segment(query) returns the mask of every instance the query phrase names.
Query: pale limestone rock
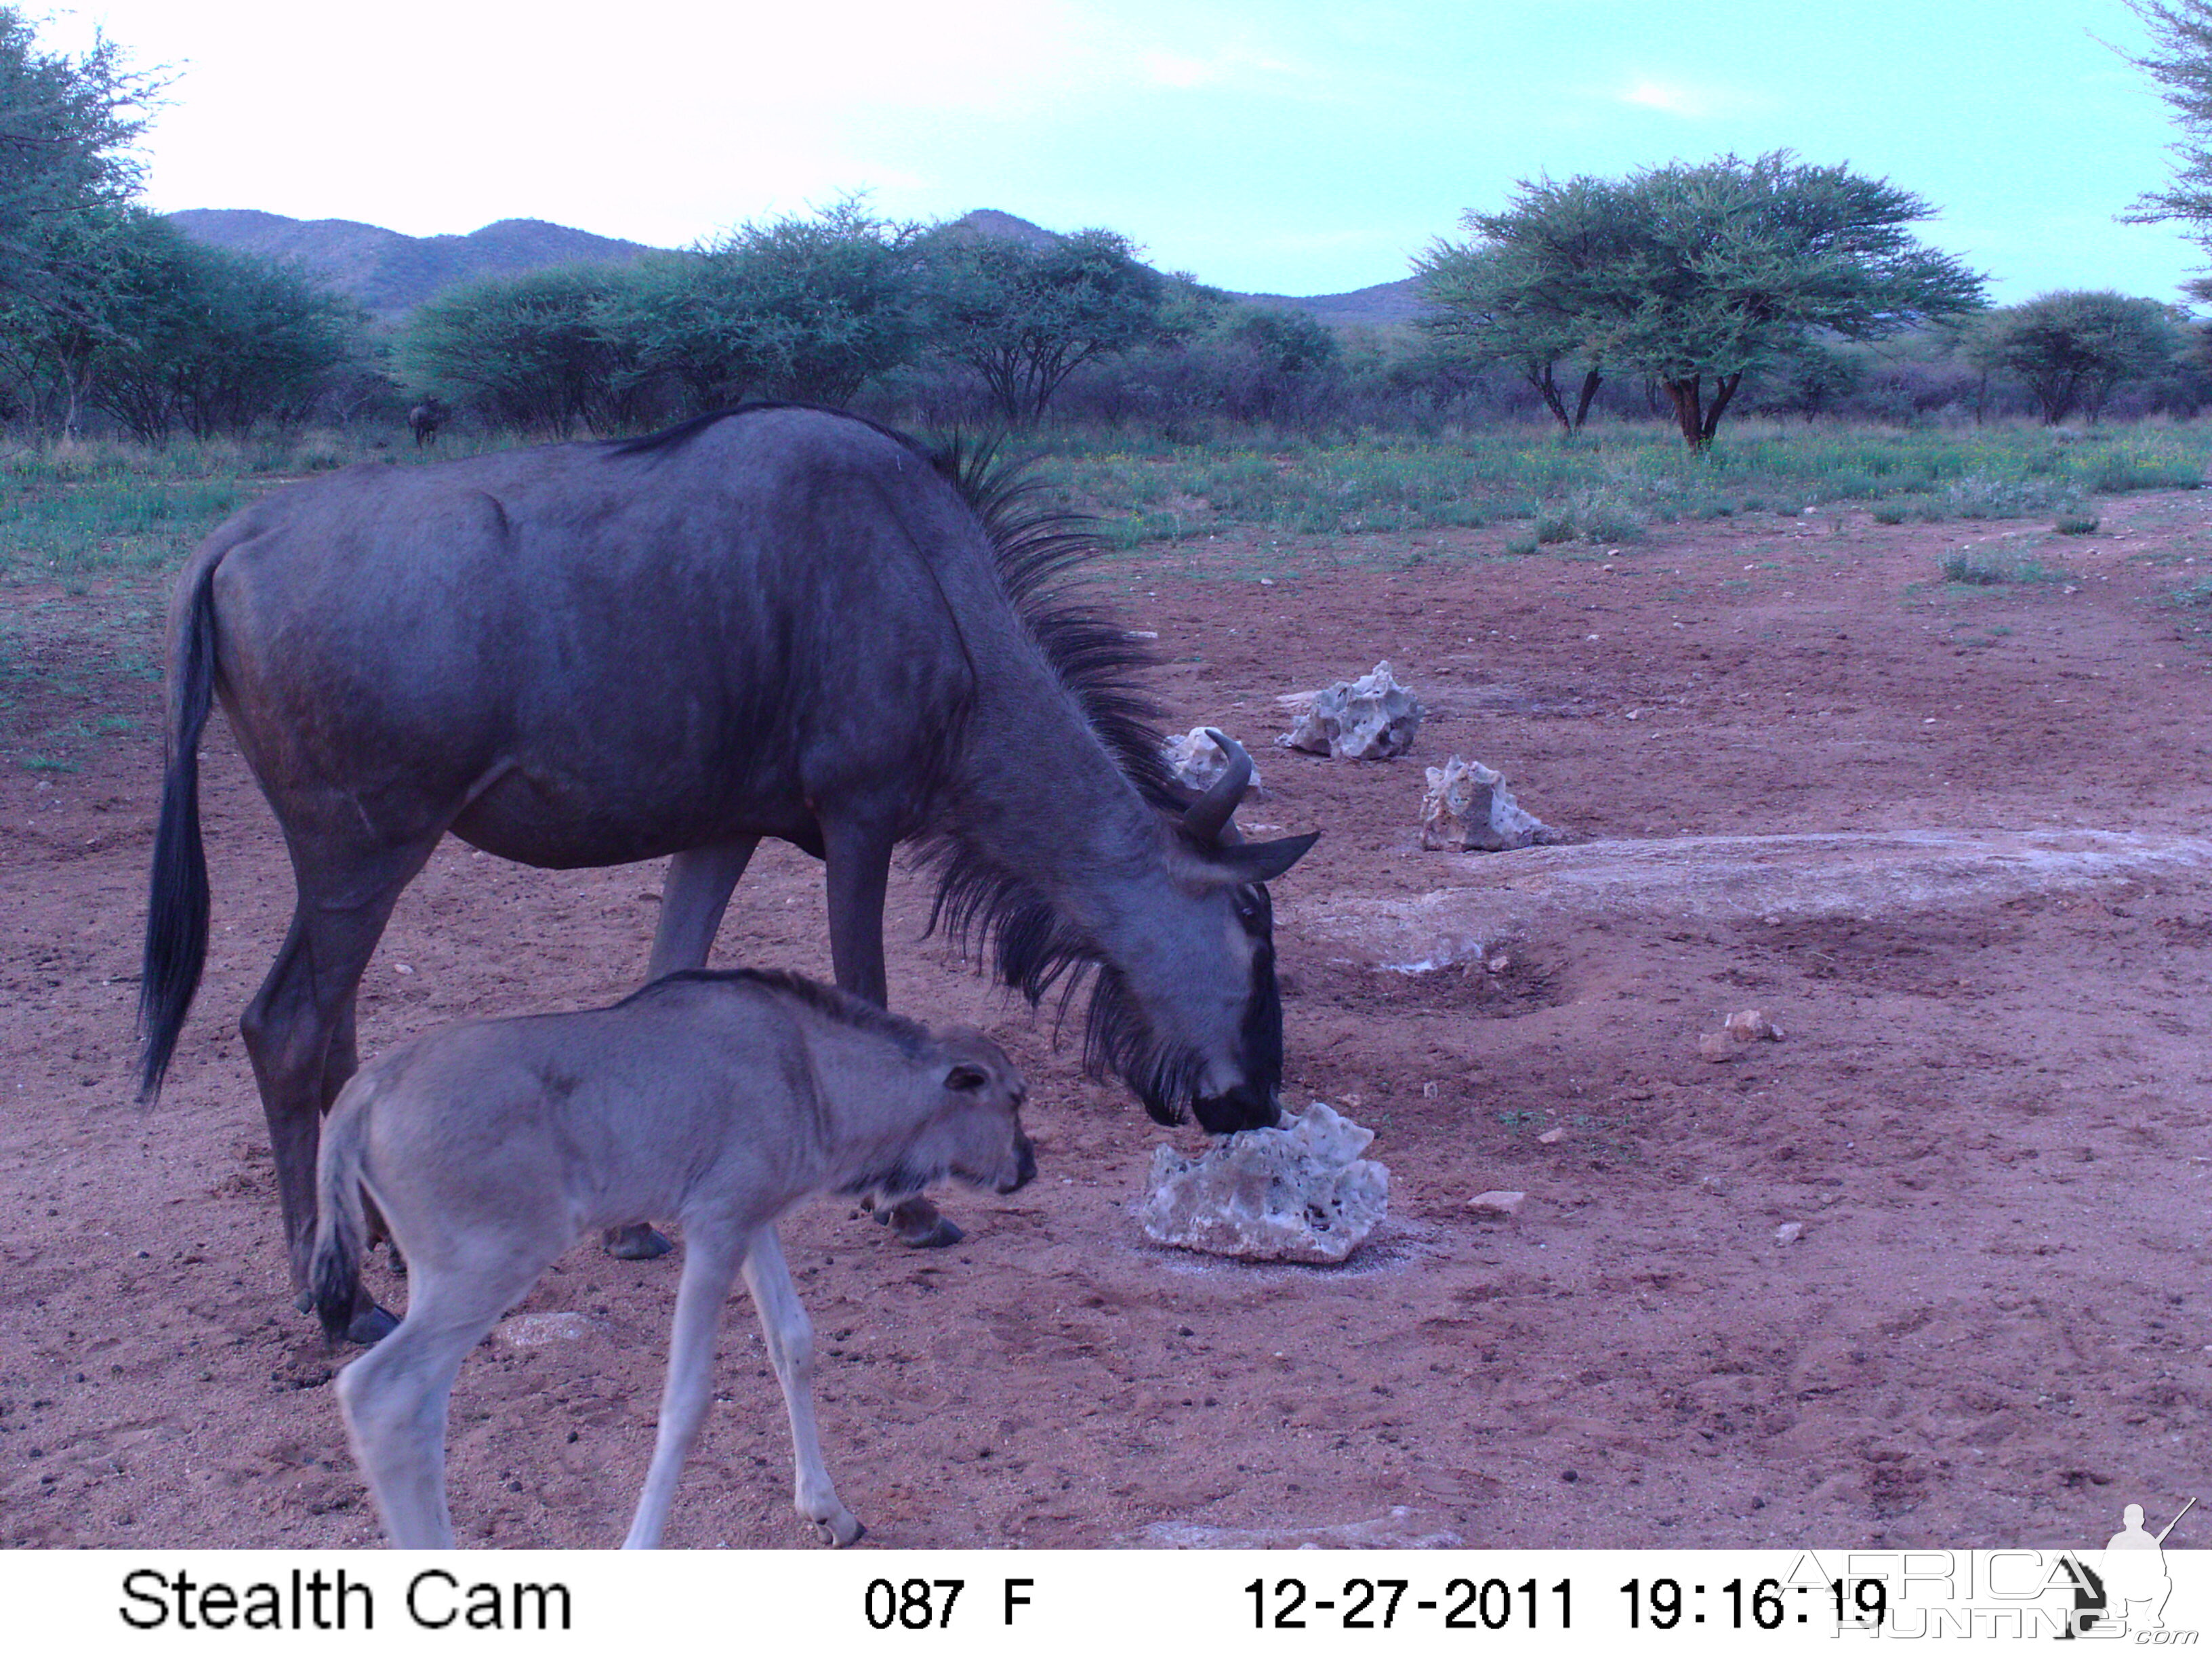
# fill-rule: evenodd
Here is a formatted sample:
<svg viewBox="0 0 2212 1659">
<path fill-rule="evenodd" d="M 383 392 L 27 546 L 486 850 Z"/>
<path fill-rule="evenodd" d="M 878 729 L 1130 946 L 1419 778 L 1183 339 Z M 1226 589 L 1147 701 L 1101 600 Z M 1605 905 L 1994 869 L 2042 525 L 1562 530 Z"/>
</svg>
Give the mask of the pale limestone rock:
<svg viewBox="0 0 2212 1659">
<path fill-rule="evenodd" d="M 1737 1041 L 1726 1031 L 1703 1033 L 1698 1039 L 1698 1053 L 1706 1060 L 1717 1063 L 1725 1063 L 1737 1059 L 1741 1052 Z"/>
<path fill-rule="evenodd" d="M 1567 1131 L 1564 1126 L 1558 1126 L 1549 1129 L 1539 1134 L 1536 1139 L 1540 1144 L 1549 1146 L 1560 1143 L 1566 1138 Z"/>
<path fill-rule="evenodd" d="M 1387 1209 L 1389 1172 L 1384 1164 L 1359 1158 L 1374 1133 L 1316 1101 L 1304 1114 L 1279 1128 L 1255 1129 L 1222 1137 L 1196 1158 L 1185 1158 L 1166 1145 L 1157 1148 L 1139 1219 L 1148 1238 L 1193 1250 L 1252 1260 L 1333 1263 L 1343 1261 L 1382 1218 Z"/>
<path fill-rule="evenodd" d="M 1316 692 L 1296 694 L 1280 700 L 1295 715 L 1291 731 L 1277 738 L 1279 745 L 1340 758 L 1361 760 L 1390 758 L 1409 750 L 1425 713 L 1419 701 L 1392 678 L 1390 663 L 1385 660 L 1363 677 Z"/>
<path fill-rule="evenodd" d="M 1510 1218 L 1516 1214 L 1525 1201 L 1527 1195 L 1524 1192 L 1507 1190 L 1493 1190 L 1479 1194 L 1468 1200 L 1466 1207 L 1478 1215 L 1502 1218 Z"/>
<path fill-rule="evenodd" d="M 1725 1018 L 1724 1029 L 1728 1036 L 1738 1042 L 1748 1042 L 1759 1040 L 1780 1041 L 1784 1034 L 1764 1011 L 1754 1009 L 1731 1013 Z"/>
<path fill-rule="evenodd" d="M 1209 789 L 1224 775 L 1230 763 L 1229 757 L 1207 727 L 1194 727 L 1187 734 L 1164 738 L 1161 746 L 1162 757 L 1175 779 L 1200 793 Z M 1257 790 L 1262 780 L 1256 766 L 1250 776 L 1250 787 Z"/>
<path fill-rule="evenodd" d="M 1422 805 L 1422 846 L 1431 850 L 1493 851 L 1516 849 L 1556 840 L 1553 830 L 1516 805 L 1500 773 L 1477 762 L 1467 762 L 1454 755 L 1443 768 L 1426 768 L 1427 792 Z"/>
<path fill-rule="evenodd" d="M 1782 1224 L 1776 1228 L 1775 1240 L 1778 1244 L 1786 1245 L 1798 1242 L 1802 1238 L 1805 1230 L 1803 1223 L 1792 1221 Z"/>
</svg>

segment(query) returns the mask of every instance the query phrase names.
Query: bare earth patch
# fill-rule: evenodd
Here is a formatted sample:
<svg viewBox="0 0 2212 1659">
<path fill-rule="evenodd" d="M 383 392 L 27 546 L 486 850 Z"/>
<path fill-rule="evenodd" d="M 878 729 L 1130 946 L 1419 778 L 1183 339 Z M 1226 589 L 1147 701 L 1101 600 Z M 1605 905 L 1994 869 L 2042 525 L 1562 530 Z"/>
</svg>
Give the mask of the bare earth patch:
<svg viewBox="0 0 2212 1659">
<path fill-rule="evenodd" d="M 1269 788 L 1243 822 L 1325 836 L 1277 890 L 1292 1105 L 1321 1097 L 1380 1131 L 1369 1154 L 1392 1167 L 1392 1218 L 1342 1268 L 1238 1266 L 1148 1245 L 1132 1214 L 1158 1129 L 921 932 L 927 890 L 906 874 L 893 896 L 894 1001 L 921 1018 L 982 1024 L 1029 1072 L 1042 1176 L 1012 1199 L 951 1194 L 968 1242 L 921 1255 L 827 1203 L 788 1224 L 789 1255 L 817 1329 L 824 1447 L 871 1543 L 901 1546 L 2071 1544 L 2105 1537 L 2124 1501 L 2168 1514 L 2212 1456 L 2212 1290 L 2207 1290 L 2212 940 L 2212 681 L 2190 616 L 2160 603 L 2212 550 L 2193 495 L 2103 503 L 2105 534 L 2058 541 L 2009 526 L 1675 527 L 1629 550 L 1502 557 L 1503 530 L 1289 544 L 1200 542 L 1109 568 L 1129 627 L 1158 631 L 1170 728 L 1218 724 L 1258 751 Z M 368 1545 L 378 1528 L 343 1443 L 320 1342 L 285 1290 L 266 1140 L 234 1022 L 281 938 L 291 892 L 274 826 L 218 722 L 204 796 L 216 906 L 210 970 L 158 1109 L 128 1103 L 137 953 L 159 757 L 153 687 L 88 668 L 70 703 L 25 692 L 4 714 L 9 753 L 68 719 L 137 722 L 77 750 L 77 769 L 0 775 L 0 1543 L 149 1547 Z M 676 1263 L 624 1264 L 580 1246 L 463 1370 L 451 1434 L 457 1521 L 465 1540 L 569 1547 L 618 1540 L 648 1457 Z M 453 1018 L 592 1005 L 625 993 L 645 962 L 659 871 L 528 872 L 447 845 L 407 895 L 363 991 L 365 1052 Z M 726 1324 L 726 1397 L 688 1471 L 672 1543 L 797 1547 L 781 1412 L 757 1334 L 740 1310 Z M 1411 757 L 1363 765 L 1273 751 L 1277 696 L 1387 659 L 1431 709 Z M 1488 856 L 1419 849 L 1422 769 L 1453 752 L 1488 763 L 1573 844 Z M 716 959 L 828 971 L 818 870 L 779 848 L 741 885 Z M 2008 534 L 2069 579 L 1966 591 L 1941 583 L 1941 554 Z M 1756 1006 L 1787 1033 L 1712 1065 L 1698 1039 Z M 1528 1194 L 1510 1218 L 1465 1207 L 1492 1188 Z"/>
</svg>

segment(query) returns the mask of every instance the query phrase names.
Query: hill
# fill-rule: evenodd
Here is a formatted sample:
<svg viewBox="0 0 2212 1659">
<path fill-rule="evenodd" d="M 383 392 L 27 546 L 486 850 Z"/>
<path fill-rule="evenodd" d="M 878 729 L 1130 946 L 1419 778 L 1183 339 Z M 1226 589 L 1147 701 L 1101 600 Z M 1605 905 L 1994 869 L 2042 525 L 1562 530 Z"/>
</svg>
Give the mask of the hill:
<svg viewBox="0 0 2212 1659">
<path fill-rule="evenodd" d="M 537 220 L 503 220 L 466 234 L 416 238 L 370 224 L 340 219 L 307 221 L 250 210 L 189 210 L 167 216 L 186 235 L 208 245 L 296 260 L 332 287 L 358 300 L 373 313 L 396 318 L 447 288 L 477 278 L 575 264 L 627 263 L 656 249 Z M 1420 309 L 1415 282 L 1407 278 L 1345 293 L 1309 296 L 1231 292 L 1231 297 L 1251 304 L 1305 311 L 1329 326 L 1386 326 L 1409 322 Z M 951 223 L 957 234 L 1013 241 L 1034 249 L 1058 240 L 1058 234 L 1003 210 L 973 210 Z"/>
<path fill-rule="evenodd" d="M 255 210 L 191 210 L 167 216 L 189 237 L 209 245 L 294 259 L 375 313 L 397 317 L 447 288 L 477 278 L 574 264 L 629 262 L 653 250 L 645 246 L 535 220 L 506 220 L 465 234 L 415 238 L 375 226 L 344 220 L 304 221 Z"/>
</svg>

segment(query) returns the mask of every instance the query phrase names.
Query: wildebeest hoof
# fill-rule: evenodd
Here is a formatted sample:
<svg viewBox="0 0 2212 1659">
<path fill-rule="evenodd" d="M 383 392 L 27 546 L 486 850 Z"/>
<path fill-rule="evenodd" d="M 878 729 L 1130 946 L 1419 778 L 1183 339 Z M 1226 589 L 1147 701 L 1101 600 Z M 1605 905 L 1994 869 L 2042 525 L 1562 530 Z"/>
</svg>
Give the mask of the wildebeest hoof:
<svg viewBox="0 0 2212 1659">
<path fill-rule="evenodd" d="M 398 1327 L 399 1319 L 380 1306 L 371 1304 L 355 1314 L 349 1324 L 346 1335 L 349 1341 L 365 1347 L 374 1346 Z"/>
<path fill-rule="evenodd" d="M 942 1215 L 933 1202 L 923 1197 L 907 1199 L 887 1209 L 878 1209 L 877 1219 L 889 1222 L 904 1244 L 915 1249 L 941 1249 L 957 1243 L 964 1237 L 963 1230 Z"/>
<path fill-rule="evenodd" d="M 655 1260 L 671 1252 L 674 1247 L 671 1241 L 648 1224 L 640 1223 L 605 1230 L 602 1241 L 606 1253 L 617 1259 L 638 1261 Z"/>
<path fill-rule="evenodd" d="M 813 1522 L 817 1538 L 822 1544 L 833 1548 L 848 1547 L 866 1536 L 866 1528 L 848 1512 L 842 1516 Z"/>
<path fill-rule="evenodd" d="M 901 1230 L 900 1237 L 903 1243 L 912 1249 L 944 1249 L 961 1242 L 965 1236 L 963 1229 L 949 1219 L 939 1215 L 933 1224 L 915 1231 Z"/>
</svg>

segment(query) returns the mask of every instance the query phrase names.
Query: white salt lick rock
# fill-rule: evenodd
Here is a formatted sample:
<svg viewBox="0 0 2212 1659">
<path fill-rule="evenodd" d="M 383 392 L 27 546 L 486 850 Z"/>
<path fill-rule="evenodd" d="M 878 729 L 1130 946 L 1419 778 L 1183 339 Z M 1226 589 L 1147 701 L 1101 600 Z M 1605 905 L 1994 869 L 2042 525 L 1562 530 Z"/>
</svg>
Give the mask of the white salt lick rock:
<svg viewBox="0 0 2212 1659">
<path fill-rule="evenodd" d="M 1559 838 L 1551 828 L 1516 805 L 1500 773 L 1477 762 L 1466 762 L 1454 754 L 1443 768 L 1426 768 L 1427 792 L 1422 805 L 1422 846 L 1429 850 L 1504 851 L 1555 842 Z"/>
<path fill-rule="evenodd" d="M 1371 1231 L 1386 1212 L 1389 1175 L 1384 1164 L 1359 1158 L 1374 1133 L 1316 1101 L 1304 1114 L 1280 1128 L 1254 1129 L 1223 1137 L 1194 1159 L 1166 1146 L 1157 1147 L 1139 1221 L 1153 1241 L 1205 1253 L 1260 1261 L 1340 1263 Z"/>
<path fill-rule="evenodd" d="M 1346 760 L 1387 759 L 1408 750 L 1424 716 L 1424 708 L 1412 693 L 1395 682 L 1387 659 L 1364 676 L 1316 692 L 1293 694 L 1280 700 L 1295 714 L 1292 729 L 1277 738 L 1279 745 Z"/>
</svg>

